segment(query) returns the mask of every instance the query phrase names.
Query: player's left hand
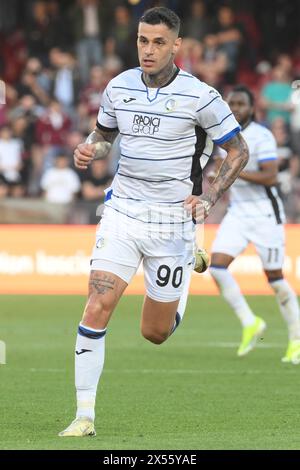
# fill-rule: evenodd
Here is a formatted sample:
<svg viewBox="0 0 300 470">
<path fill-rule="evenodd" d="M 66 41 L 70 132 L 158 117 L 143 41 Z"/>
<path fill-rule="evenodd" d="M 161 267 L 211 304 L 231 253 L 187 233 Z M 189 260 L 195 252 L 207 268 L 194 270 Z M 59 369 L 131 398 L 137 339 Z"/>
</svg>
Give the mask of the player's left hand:
<svg viewBox="0 0 300 470">
<path fill-rule="evenodd" d="M 187 197 L 184 203 L 184 206 L 186 210 L 190 213 L 195 220 L 197 224 L 203 223 L 209 214 L 212 204 L 201 196 L 196 196 L 192 195 Z"/>
</svg>

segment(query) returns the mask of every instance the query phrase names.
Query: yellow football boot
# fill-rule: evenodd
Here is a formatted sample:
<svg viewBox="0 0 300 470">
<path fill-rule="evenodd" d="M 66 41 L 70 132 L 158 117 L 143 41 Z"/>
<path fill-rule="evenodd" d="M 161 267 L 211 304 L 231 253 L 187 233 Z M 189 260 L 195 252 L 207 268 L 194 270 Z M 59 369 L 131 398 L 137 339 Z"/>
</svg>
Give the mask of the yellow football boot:
<svg viewBox="0 0 300 470">
<path fill-rule="evenodd" d="M 295 365 L 296 365 L 300 364 L 300 340 L 290 340 L 288 346 L 285 356 L 280 360 L 285 363 L 291 363 Z"/>
<path fill-rule="evenodd" d="M 58 434 L 61 437 L 77 437 L 92 436 L 96 436 L 96 433 L 93 421 L 91 419 L 84 417 L 79 417 L 74 420 L 67 428 Z"/>
<path fill-rule="evenodd" d="M 237 354 L 240 358 L 241 357 L 249 353 L 255 346 L 258 339 L 263 337 L 263 334 L 266 328 L 266 323 L 260 317 L 256 317 L 254 324 L 243 328 L 242 340 L 238 349 Z"/>
</svg>

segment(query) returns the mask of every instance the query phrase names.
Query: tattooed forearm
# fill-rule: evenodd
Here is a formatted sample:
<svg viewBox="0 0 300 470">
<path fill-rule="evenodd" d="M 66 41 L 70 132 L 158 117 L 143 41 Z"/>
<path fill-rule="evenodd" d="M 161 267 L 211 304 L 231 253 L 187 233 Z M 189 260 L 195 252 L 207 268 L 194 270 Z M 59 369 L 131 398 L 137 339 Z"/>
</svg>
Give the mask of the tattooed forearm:
<svg viewBox="0 0 300 470">
<path fill-rule="evenodd" d="M 95 143 L 99 142 L 106 141 L 112 144 L 119 132 L 118 130 L 112 131 L 107 131 L 100 129 L 97 126 L 89 135 L 87 139 L 88 144 L 89 143 Z"/>
<path fill-rule="evenodd" d="M 115 285 L 115 280 L 108 274 L 101 273 L 93 271 L 92 271 L 90 276 L 89 285 L 89 294 L 98 294 L 102 295 L 109 291 L 114 289 Z"/>
<path fill-rule="evenodd" d="M 246 143 L 242 136 L 238 133 L 233 139 L 220 146 L 228 152 L 227 156 L 223 162 L 216 177 L 212 183 L 209 189 L 202 197 L 202 199 L 209 201 L 213 206 L 216 202 L 231 185 L 248 162 L 249 156 L 248 148 Z"/>
</svg>

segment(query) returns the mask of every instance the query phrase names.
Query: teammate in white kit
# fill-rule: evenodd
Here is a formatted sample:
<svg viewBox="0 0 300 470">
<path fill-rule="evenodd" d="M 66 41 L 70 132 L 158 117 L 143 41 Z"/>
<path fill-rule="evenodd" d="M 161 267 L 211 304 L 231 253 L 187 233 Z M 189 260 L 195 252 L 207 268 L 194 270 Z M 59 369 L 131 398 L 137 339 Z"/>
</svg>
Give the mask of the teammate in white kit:
<svg viewBox="0 0 300 470">
<path fill-rule="evenodd" d="M 285 242 L 283 225 L 285 218 L 282 202 L 277 192 L 276 185 L 278 169 L 276 143 L 273 136 L 269 130 L 253 121 L 254 109 L 254 98 L 250 91 L 242 86 L 238 86 L 229 94 L 228 101 L 229 105 L 242 128 L 242 134 L 248 145 L 250 157 L 246 166 L 230 189 L 230 202 L 228 210 L 220 226 L 212 247 L 212 255 L 210 271 L 225 299 L 233 309 L 243 326 L 242 340 L 237 352 L 238 356 L 243 356 L 253 349 L 258 338 L 262 336 L 266 326 L 265 321 L 253 313 L 241 292 L 237 283 L 227 268 L 236 257 L 252 242 L 260 256 L 265 274 L 276 296 L 283 317 L 287 324 L 289 336 L 289 344 L 285 355 L 281 361 L 296 364 L 300 364 L 300 318 L 298 301 L 295 293 L 283 276 L 282 268 L 284 259 Z M 219 164 L 223 161 L 219 158 Z"/>
<path fill-rule="evenodd" d="M 76 436 L 95 435 L 94 421 L 96 392 L 104 361 L 104 340 L 109 319 L 122 294 L 142 261 L 145 275 L 146 294 L 142 312 L 141 331 L 143 336 L 154 344 L 161 344 L 171 335 L 183 317 L 194 260 L 194 225 L 192 219 L 197 217 L 199 206 L 204 218 L 218 199 L 235 179 L 248 160 L 248 148 L 240 134 L 240 127 L 228 106 L 214 89 L 174 65 L 174 57 L 182 42 L 178 36 L 180 21 L 175 13 L 165 7 L 156 7 L 146 12 L 140 20 L 137 41 L 140 67 L 126 71 L 111 80 L 104 93 L 96 127 L 85 143 L 78 146 L 74 154 L 75 164 L 78 169 L 86 169 L 92 159 L 105 155 L 116 136 L 120 133 L 121 158 L 112 186 L 107 192 L 104 213 L 96 235 L 96 242 L 92 256 L 88 298 L 83 317 L 78 329 L 75 360 L 75 378 L 77 394 L 77 418 L 59 436 Z M 212 153 L 213 141 L 229 152 L 218 175 L 208 191 L 201 195 L 201 170 Z"/>
</svg>

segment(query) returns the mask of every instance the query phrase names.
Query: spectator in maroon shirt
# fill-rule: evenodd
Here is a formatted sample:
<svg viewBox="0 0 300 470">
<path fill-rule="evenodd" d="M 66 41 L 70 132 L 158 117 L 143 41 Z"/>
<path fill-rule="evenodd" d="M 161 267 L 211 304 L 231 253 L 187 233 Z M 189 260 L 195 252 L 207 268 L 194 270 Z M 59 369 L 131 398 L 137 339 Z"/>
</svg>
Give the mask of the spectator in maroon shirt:
<svg viewBox="0 0 300 470">
<path fill-rule="evenodd" d="M 56 100 L 52 99 L 49 105 L 44 112 L 41 117 L 37 120 L 36 127 L 36 138 L 38 143 L 44 146 L 50 145 L 53 146 L 64 146 L 67 134 L 70 131 L 71 123 L 70 119 L 62 110 L 61 104 Z"/>
<path fill-rule="evenodd" d="M 104 68 L 96 65 L 97 66 L 93 66 L 90 72 L 90 79 L 88 84 L 83 90 L 80 97 L 80 103 L 86 105 L 87 107 L 88 114 L 97 114 L 99 109 L 102 94 L 109 80 L 107 78 L 107 74 Z"/>
</svg>

